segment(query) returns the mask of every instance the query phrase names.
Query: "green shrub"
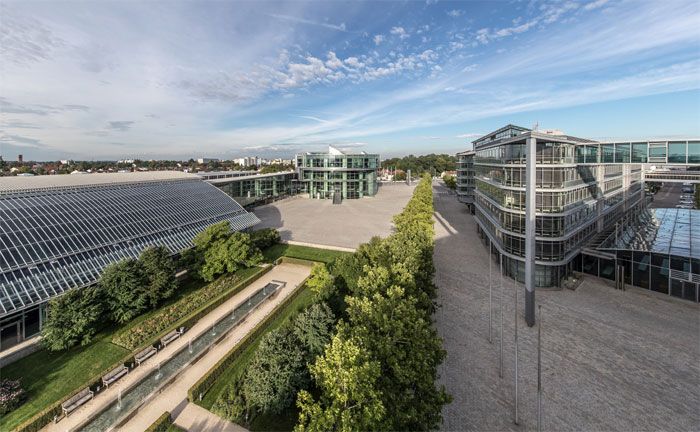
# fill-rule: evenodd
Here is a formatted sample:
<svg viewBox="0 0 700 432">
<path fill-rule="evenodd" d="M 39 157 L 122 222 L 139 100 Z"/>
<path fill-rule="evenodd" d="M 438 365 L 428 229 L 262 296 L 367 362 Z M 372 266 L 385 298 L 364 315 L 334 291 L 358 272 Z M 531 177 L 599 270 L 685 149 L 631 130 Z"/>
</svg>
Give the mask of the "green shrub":
<svg viewBox="0 0 700 432">
<path fill-rule="evenodd" d="M 21 404 L 25 397 L 25 393 L 21 386 L 20 380 L 1 379 L 0 382 L 0 415 L 3 415 L 17 408 Z"/>
<path fill-rule="evenodd" d="M 252 242 L 254 246 L 261 250 L 264 250 L 280 242 L 280 236 L 279 232 L 275 229 L 271 228 L 264 228 L 250 233 L 251 242 Z"/>
<path fill-rule="evenodd" d="M 144 431 L 147 432 L 167 432 L 172 424 L 172 420 L 171 417 L 170 412 L 166 411 L 153 423 Z"/>
</svg>

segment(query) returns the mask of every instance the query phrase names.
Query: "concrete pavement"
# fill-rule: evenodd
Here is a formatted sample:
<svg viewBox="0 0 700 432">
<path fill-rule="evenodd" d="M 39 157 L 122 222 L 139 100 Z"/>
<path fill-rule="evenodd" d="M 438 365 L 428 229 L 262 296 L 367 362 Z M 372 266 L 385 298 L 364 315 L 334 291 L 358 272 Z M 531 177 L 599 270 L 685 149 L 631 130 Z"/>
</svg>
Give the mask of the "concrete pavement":
<svg viewBox="0 0 700 432">
<path fill-rule="evenodd" d="M 625 292 L 615 290 L 596 278 L 587 276 L 576 291 L 537 291 L 536 299 L 543 309 L 542 333 L 543 431 L 699 431 L 700 427 L 700 309 L 697 304 L 630 287 Z M 447 357 L 440 369 L 441 381 L 455 400 L 443 410 L 444 423 L 442 429 L 448 431 L 509 431 L 536 430 L 537 327 L 528 328 L 523 321 L 523 287 L 519 284 L 519 407 L 520 425 L 514 425 L 514 282 L 504 277 L 504 289 L 499 289 L 497 262 L 493 264 L 492 315 L 492 343 L 488 342 L 489 314 L 489 261 L 487 249 L 478 239 L 474 217 L 453 197 L 435 194 L 436 242 L 434 255 L 440 308 L 436 314 L 438 331 L 443 338 Z M 503 301 L 504 343 L 504 378 L 499 378 L 500 297 Z"/>
</svg>

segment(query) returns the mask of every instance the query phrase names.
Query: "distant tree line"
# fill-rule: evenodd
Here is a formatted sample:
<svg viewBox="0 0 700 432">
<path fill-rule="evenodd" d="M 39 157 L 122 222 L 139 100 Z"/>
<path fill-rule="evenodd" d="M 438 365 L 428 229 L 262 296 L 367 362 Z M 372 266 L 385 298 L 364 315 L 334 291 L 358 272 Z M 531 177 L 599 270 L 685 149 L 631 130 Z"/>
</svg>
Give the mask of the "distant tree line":
<svg viewBox="0 0 700 432">
<path fill-rule="evenodd" d="M 381 166 L 385 169 L 396 169 L 404 171 L 411 170 L 412 176 L 416 177 L 420 176 L 424 173 L 428 173 L 432 175 L 438 175 L 445 171 L 454 171 L 456 168 L 456 156 L 445 154 L 429 154 L 418 156 L 411 155 L 400 158 L 393 158 L 382 161 Z"/>
</svg>

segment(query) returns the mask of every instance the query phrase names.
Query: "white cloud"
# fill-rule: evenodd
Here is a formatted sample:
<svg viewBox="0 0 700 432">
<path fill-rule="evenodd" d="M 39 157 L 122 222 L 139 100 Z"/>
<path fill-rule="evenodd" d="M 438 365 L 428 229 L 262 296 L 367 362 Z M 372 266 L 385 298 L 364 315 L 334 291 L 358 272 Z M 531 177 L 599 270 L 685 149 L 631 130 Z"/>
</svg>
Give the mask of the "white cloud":
<svg viewBox="0 0 700 432">
<path fill-rule="evenodd" d="M 406 32 L 404 28 L 399 26 L 400 27 L 392 27 L 390 33 L 397 36 L 402 40 L 410 37 L 410 35 Z"/>
<path fill-rule="evenodd" d="M 346 59 L 345 58 L 344 62 L 347 66 L 351 68 L 358 69 L 364 67 L 365 64 L 359 61 L 357 57 L 350 57 Z"/>
<path fill-rule="evenodd" d="M 465 11 L 461 10 L 454 9 L 447 12 L 447 15 L 454 18 L 461 16 L 465 13 L 463 12 Z"/>
<path fill-rule="evenodd" d="M 378 46 L 379 45 L 383 42 L 384 38 L 384 36 L 380 34 L 378 34 L 373 37 L 374 44 Z"/>
<path fill-rule="evenodd" d="M 330 68 L 332 69 L 336 69 L 342 67 L 343 63 L 336 55 L 334 51 L 329 51 L 327 55 L 328 60 L 327 60 L 325 64 Z"/>
<path fill-rule="evenodd" d="M 584 9 L 588 11 L 596 9 L 601 7 L 608 3 L 609 0 L 596 0 L 591 2 L 584 5 Z"/>
<path fill-rule="evenodd" d="M 480 137 L 484 135 L 483 133 L 464 133 L 466 134 L 461 134 L 454 137 L 456 138 L 476 138 Z"/>
</svg>

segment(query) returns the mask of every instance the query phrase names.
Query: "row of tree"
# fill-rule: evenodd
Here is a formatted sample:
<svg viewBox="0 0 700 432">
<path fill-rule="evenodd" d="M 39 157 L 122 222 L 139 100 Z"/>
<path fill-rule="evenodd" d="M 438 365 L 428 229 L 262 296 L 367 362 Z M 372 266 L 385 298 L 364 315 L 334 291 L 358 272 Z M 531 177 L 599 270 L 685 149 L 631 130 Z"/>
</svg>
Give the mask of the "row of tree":
<svg viewBox="0 0 700 432">
<path fill-rule="evenodd" d="M 49 302 L 46 321 L 42 329 L 43 343 L 49 350 L 56 351 L 66 349 L 78 344 L 85 345 L 89 343 L 98 330 L 108 322 L 121 323 L 128 322 L 148 309 L 156 306 L 173 295 L 178 285 L 175 275 L 176 267 L 169 251 L 163 247 L 151 247 L 144 250 L 138 259 L 125 259 L 107 266 L 101 276 L 99 283 L 95 286 L 71 290 Z"/>
<path fill-rule="evenodd" d="M 179 262 L 175 261 L 168 249 L 164 247 L 150 247 L 143 250 L 138 259 L 125 259 L 108 265 L 102 273 L 98 283 L 94 286 L 71 290 L 49 302 L 46 320 L 42 329 L 43 343 L 52 351 L 63 350 L 79 344 L 87 345 L 102 327 L 111 323 L 122 324 L 130 321 L 148 310 L 156 307 L 172 296 L 178 287 L 177 268 L 188 269 L 191 276 L 210 282 L 223 273 L 234 273 L 241 268 L 254 266 L 263 260 L 259 246 L 266 247 L 279 241 L 279 235 L 276 230 L 265 229 L 251 234 L 231 231 L 229 221 L 223 221 L 206 228 L 193 239 L 194 247 L 184 252 Z"/>
<path fill-rule="evenodd" d="M 311 380 L 308 365 L 313 363 L 322 352 L 332 336 L 336 317 L 325 303 L 320 302 L 314 304 L 302 312 L 293 320 L 279 328 L 271 331 L 265 335 L 244 372 L 234 378 L 217 400 L 213 408 L 216 413 L 239 424 L 247 424 L 256 416 L 262 413 L 279 414 L 294 404 L 298 390 L 310 388 Z"/>
<path fill-rule="evenodd" d="M 411 155 L 400 158 L 393 158 L 382 161 L 381 166 L 385 169 L 392 169 L 404 171 L 411 170 L 412 176 L 420 176 L 424 173 L 428 173 L 432 175 L 438 175 L 445 171 L 454 171 L 456 168 L 456 156 L 445 154 L 429 154 L 418 156 Z"/>
<path fill-rule="evenodd" d="M 395 233 L 385 239 L 374 238 L 352 255 L 338 259 L 318 292 L 342 311 L 334 335 L 324 352 L 309 367 L 314 387 L 299 392 L 297 400 L 301 415 L 295 431 L 430 430 L 437 428 L 442 421 L 441 409 L 450 399 L 444 388 L 436 386 L 437 369 L 445 357 L 442 342 L 433 326 L 432 315 L 435 309 L 436 288 L 433 283 L 433 211 L 431 178 L 425 175 L 403 212 L 394 217 Z"/>
</svg>

